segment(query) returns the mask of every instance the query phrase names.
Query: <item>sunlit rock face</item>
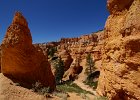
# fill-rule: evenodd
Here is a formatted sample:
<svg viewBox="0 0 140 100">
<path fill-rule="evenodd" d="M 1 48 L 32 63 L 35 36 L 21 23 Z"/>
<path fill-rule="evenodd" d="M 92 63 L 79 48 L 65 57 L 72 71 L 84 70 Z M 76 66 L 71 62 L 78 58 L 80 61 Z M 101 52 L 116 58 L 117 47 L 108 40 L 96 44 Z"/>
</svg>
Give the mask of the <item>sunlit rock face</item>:
<svg viewBox="0 0 140 100">
<path fill-rule="evenodd" d="M 62 50 L 64 51 L 60 51 L 58 55 L 61 59 L 62 57 L 62 59 L 64 63 L 65 68 L 64 69 L 65 71 L 69 69 L 73 60 L 71 57 L 71 55 L 69 54 L 67 50 Z"/>
<path fill-rule="evenodd" d="M 125 9 L 129 9 L 129 8 L 134 0 L 107 0 L 107 7 L 110 13 L 113 14 L 117 12 L 120 12 L 124 10 Z"/>
<path fill-rule="evenodd" d="M 1 72 L 5 75 L 13 79 L 14 79 L 31 84 L 38 81 L 42 83 L 45 86 L 51 87 L 53 89 L 55 88 L 55 84 L 54 77 L 51 71 L 50 65 L 46 59 L 46 58 L 40 48 L 35 48 L 32 44 L 32 39 L 30 31 L 28 27 L 28 24 L 26 20 L 20 12 L 16 12 L 11 25 L 8 28 L 5 36 L 2 43 L 2 49 L 1 47 L 2 52 L 1 57 Z"/>
<path fill-rule="evenodd" d="M 69 69 L 64 73 L 64 80 L 75 80 L 78 75 L 82 72 L 83 68 L 84 67 L 80 66 L 80 65 L 79 61 L 80 63 L 79 59 L 74 59 L 74 60 L 71 65 Z"/>
<path fill-rule="evenodd" d="M 102 67 L 98 85 L 97 92 L 101 95 L 107 96 L 111 100 L 139 100 L 140 98 L 140 0 L 108 0 L 107 6 L 108 6 L 109 11 L 111 14 L 108 18 L 106 22 L 104 33 L 104 36 L 105 40 L 102 52 Z"/>
</svg>

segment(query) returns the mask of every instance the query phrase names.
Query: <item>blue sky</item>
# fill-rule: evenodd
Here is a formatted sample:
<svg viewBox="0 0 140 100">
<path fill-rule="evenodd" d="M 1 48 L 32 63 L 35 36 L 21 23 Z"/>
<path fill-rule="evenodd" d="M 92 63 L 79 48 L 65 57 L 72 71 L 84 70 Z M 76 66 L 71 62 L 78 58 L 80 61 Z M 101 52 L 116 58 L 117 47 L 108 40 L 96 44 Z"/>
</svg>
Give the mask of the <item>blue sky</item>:
<svg viewBox="0 0 140 100">
<path fill-rule="evenodd" d="M 39 43 L 58 40 L 62 37 L 78 37 L 78 36 L 92 32 L 95 32 L 99 30 L 104 28 L 104 25 L 107 18 L 109 14 L 106 8 L 106 1 L 108 0 L 0 0 L 0 42 L 1 42 L 8 27 L 12 21 L 13 17 L 15 11 L 21 11 L 26 19 L 27 19 L 29 27 L 31 31 L 34 44 L 35 43 Z"/>
</svg>

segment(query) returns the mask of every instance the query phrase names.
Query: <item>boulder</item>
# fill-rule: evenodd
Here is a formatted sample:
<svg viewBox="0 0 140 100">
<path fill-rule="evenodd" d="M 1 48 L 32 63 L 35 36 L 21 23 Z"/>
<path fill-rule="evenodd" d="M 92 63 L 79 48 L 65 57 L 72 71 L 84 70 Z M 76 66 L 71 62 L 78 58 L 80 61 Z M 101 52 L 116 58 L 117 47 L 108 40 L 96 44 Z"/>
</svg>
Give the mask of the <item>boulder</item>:
<svg viewBox="0 0 140 100">
<path fill-rule="evenodd" d="M 8 28 L 5 36 L 3 40 L 1 50 L 2 50 L 1 59 L 2 60 L 1 65 L 1 72 L 6 76 L 7 76 L 12 79 L 27 83 L 28 85 L 32 85 L 34 83 L 38 81 L 42 83 L 42 85 L 47 86 L 45 87 L 50 87 L 51 89 L 55 89 L 55 80 L 51 70 L 50 65 L 43 54 L 42 50 L 38 48 L 35 48 L 32 43 L 32 39 L 30 31 L 28 27 L 28 24 L 26 20 L 20 12 L 16 12 L 11 25 Z"/>
</svg>

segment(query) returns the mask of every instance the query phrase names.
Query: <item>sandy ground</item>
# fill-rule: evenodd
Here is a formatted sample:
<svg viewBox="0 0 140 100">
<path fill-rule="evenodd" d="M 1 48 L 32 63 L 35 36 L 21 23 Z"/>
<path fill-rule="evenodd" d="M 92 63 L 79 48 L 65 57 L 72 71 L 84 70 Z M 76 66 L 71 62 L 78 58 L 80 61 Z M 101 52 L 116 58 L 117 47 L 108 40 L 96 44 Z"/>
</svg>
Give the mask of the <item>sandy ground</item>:
<svg viewBox="0 0 140 100">
<path fill-rule="evenodd" d="M 94 99 L 94 95 L 88 94 L 84 95 L 86 94 L 82 94 L 78 95 L 77 93 L 68 93 L 69 97 L 68 95 L 67 99 L 64 99 L 64 97 L 59 98 L 58 96 L 52 95 L 51 94 L 51 98 L 47 98 L 42 95 L 40 95 L 36 93 L 29 89 L 21 87 L 22 86 L 17 86 L 16 83 L 13 83 L 12 80 L 9 79 L 2 74 L 0 72 L 0 100 L 94 100 L 93 97 Z M 86 89 L 86 87 L 81 84 L 77 82 L 75 83 L 77 84 L 81 87 L 85 87 L 82 89 Z"/>
<path fill-rule="evenodd" d="M 16 84 L 14 83 L 9 79 L 2 74 L 0 72 L 0 100 L 46 100 L 46 98 L 42 97 L 44 96 L 39 95 L 31 90 L 24 88 L 20 86 L 16 86 Z"/>
</svg>

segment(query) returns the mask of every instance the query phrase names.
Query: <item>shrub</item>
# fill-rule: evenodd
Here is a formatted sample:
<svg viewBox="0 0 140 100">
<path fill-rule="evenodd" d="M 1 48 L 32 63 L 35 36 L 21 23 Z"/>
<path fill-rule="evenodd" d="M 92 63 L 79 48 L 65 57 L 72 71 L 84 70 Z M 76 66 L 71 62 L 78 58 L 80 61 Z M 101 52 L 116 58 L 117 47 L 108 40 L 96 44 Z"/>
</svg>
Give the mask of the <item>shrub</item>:
<svg viewBox="0 0 140 100">
<path fill-rule="evenodd" d="M 32 84 L 32 89 L 33 91 L 38 93 L 42 95 L 46 95 L 45 96 L 49 93 L 51 92 L 51 91 L 50 87 L 43 87 L 43 86 L 39 81 L 34 84 Z"/>
</svg>

